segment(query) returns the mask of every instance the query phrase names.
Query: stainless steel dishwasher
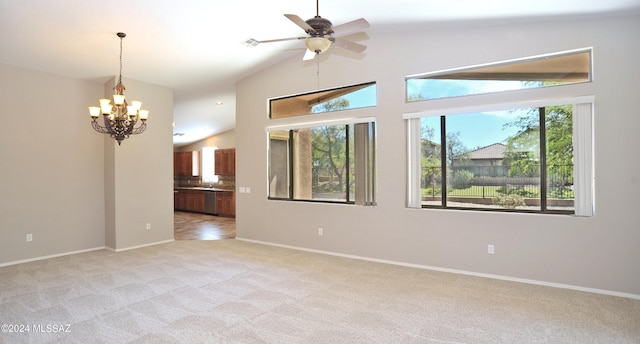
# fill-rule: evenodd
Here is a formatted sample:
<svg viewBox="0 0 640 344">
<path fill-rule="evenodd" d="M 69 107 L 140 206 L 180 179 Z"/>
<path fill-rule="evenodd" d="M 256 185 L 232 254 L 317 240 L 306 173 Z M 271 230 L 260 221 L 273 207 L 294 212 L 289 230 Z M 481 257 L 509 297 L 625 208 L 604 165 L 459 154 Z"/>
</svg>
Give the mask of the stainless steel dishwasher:
<svg viewBox="0 0 640 344">
<path fill-rule="evenodd" d="M 216 215 L 217 214 L 216 209 L 216 192 L 214 191 L 205 191 L 205 213 L 208 214 Z"/>
</svg>

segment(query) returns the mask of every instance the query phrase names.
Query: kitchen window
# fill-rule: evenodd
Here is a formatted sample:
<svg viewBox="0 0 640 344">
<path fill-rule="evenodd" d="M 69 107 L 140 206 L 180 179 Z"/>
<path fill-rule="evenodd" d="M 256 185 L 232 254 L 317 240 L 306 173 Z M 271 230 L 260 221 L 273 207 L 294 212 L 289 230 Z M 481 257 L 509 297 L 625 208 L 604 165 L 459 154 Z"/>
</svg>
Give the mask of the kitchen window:
<svg viewBox="0 0 640 344">
<path fill-rule="evenodd" d="M 212 146 L 208 147 L 202 147 L 202 183 L 205 185 L 212 185 L 218 182 L 218 177 L 215 173 L 215 152 L 218 147 Z"/>
</svg>

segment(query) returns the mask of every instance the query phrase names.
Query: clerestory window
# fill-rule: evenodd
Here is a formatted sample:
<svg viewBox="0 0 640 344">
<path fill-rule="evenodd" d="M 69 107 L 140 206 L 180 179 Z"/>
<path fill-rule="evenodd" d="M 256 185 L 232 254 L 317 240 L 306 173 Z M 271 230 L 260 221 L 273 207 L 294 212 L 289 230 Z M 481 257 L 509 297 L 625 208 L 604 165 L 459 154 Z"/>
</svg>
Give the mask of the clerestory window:
<svg viewBox="0 0 640 344">
<path fill-rule="evenodd" d="M 414 102 L 426 100 L 484 94 L 527 89 L 541 88 L 553 86 L 590 82 L 592 78 L 591 67 L 591 50 L 579 50 L 526 58 L 472 67 L 414 75 L 406 78 L 406 90 L 407 102 Z"/>
</svg>

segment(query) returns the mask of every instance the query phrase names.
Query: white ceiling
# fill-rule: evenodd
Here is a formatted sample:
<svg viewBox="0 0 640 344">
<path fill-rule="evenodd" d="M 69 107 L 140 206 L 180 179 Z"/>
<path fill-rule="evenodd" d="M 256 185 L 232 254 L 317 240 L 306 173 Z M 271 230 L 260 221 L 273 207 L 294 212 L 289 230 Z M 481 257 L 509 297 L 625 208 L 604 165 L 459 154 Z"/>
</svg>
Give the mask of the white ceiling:
<svg viewBox="0 0 640 344">
<path fill-rule="evenodd" d="M 119 39 L 115 34 L 120 31 L 128 34 L 123 43 L 123 77 L 174 88 L 174 132 L 186 133 L 181 137 L 174 137 L 174 145 L 186 144 L 235 127 L 235 82 L 278 61 L 304 52 L 304 45 L 298 41 L 262 44 L 251 49 L 242 43 L 248 38 L 265 39 L 300 36 L 303 31 L 284 17 L 285 13 L 297 14 L 305 20 L 315 15 L 316 5 L 314 0 L 173 0 L 112 0 L 107 2 L 80 0 L 0 0 L 0 63 L 53 73 L 74 78 L 101 81 L 118 74 Z M 372 26 L 366 31 L 369 36 L 379 32 L 401 29 L 410 25 L 485 20 L 544 19 L 556 16 L 589 16 L 640 11 L 640 0 L 372 0 L 320 0 L 320 15 L 337 25 L 362 17 L 366 18 Z"/>
</svg>

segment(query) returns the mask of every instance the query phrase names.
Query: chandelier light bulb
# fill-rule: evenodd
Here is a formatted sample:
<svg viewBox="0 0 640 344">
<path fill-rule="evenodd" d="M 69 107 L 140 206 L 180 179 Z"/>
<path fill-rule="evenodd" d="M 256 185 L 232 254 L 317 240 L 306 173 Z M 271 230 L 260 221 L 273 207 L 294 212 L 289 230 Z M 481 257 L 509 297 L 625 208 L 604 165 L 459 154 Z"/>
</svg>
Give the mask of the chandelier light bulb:
<svg viewBox="0 0 640 344">
<path fill-rule="evenodd" d="M 99 107 L 91 106 L 93 107 L 89 107 L 90 116 L 93 118 L 98 118 L 101 112 L 101 108 Z"/>
<path fill-rule="evenodd" d="M 117 105 L 123 105 L 125 101 L 125 97 L 126 96 L 122 95 L 115 94 L 114 96 L 113 94 L 114 104 Z"/>
<path fill-rule="evenodd" d="M 109 104 L 103 104 L 105 105 L 101 105 L 101 109 L 103 114 L 110 114 L 112 111 L 113 106 Z"/>
</svg>

